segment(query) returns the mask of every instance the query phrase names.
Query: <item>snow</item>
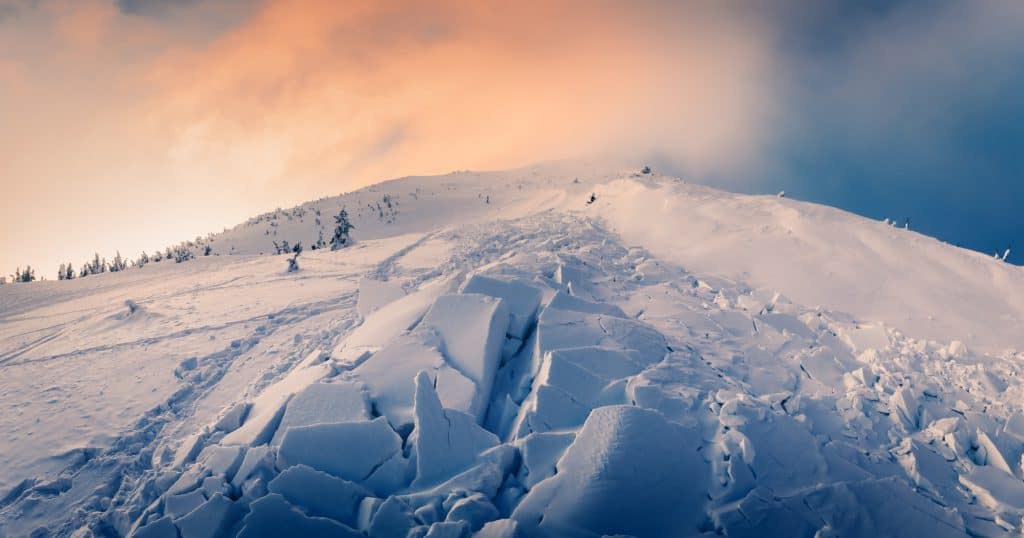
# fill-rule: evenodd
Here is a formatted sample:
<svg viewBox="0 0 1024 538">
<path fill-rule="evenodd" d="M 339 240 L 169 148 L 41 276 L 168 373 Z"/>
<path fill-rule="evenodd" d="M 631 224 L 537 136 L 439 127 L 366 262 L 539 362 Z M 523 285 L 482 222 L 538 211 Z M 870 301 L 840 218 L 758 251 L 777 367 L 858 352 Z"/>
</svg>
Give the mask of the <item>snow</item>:
<svg viewBox="0 0 1024 538">
<path fill-rule="evenodd" d="M 222 495 L 217 494 L 182 518 L 173 521 L 180 531 L 182 538 L 214 538 L 228 534 L 242 516 L 242 509 L 233 502 Z"/>
<path fill-rule="evenodd" d="M 0 286 L 0 535 L 5 536 L 391 536 L 766 536 L 998 536 L 1020 532 L 1024 513 L 1024 355 L 1019 344 L 1024 310 L 1024 270 L 902 230 L 789 198 L 730 195 L 658 175 L 551 165 L 506 172 L 461 172 L 435 178 L 407 178 L 264 215 L 214 237 L 214 256 L 70 281 Z M 354 246 L 336 251 L 307 251 L 298 272 L 286 273 L 284 256 L 269 256 L 268 241 L 315 239 L 315 210 L 325 219 L 347 206 L 356 226 Z"/>
<path fill-rule="evenodd" d="M 536 314 L 542 298 L 541 290 L 517 280 L 503 280 L 482 275 L 475 275 L 470 278 L 461 291 L 465 294 L 481 294 L 499 298 L 509 311 L 510 319 L 507 333 L 509 337 L 521 340 L 525 338 L 529 329 L 536 323 Z"/>
<path fill-rule="evenodd" d="M 276 445 L 280 443 L 286 432 L 292 427 L 344 422 L 357 422 L 371 419 L 370 410 L 363 387 L 349 382 L 327 383 L 317 382 L 306 387 L 297 393 L 289 401 L 271 443 Z"/>
<path fill-rule="evenodd" d="M 444 409 L 431 380 L 425 372 L 420 372 L 415 379 L 415 425 L 412 443 L 416 456 L 416 478 L 413 485 L 427 485 L 453 475 L 469 466 L 482 451 L 499 444 L 498 438 L 492 433 L 480 427 L 472 416 L 450 409 Z"/>
<path fill-rule="evenodd" d="M 421 333 L 414 335 L 404 335 L 395 338 L 392 343 L 371 357 L 351 372 L 353 378 L 366 384 L 377 411 L 386 417 L 397 429 L 413 424 L 414 410 L 415 376 L 421 371 L 426 371 L 432 380 L 436 380 L 439 393 L 444 404 L 449 408 L 467 411 L 472 410 L 478 390 L 474 382 L 450 366 L 438 349 L 440 345 L 439 339 L 434 333 Z"/>
<path fill-rule="evenodd" d="M 421 327 L 435 330 L 442 339 L 445 359 L 450 366 L 475 383 L 476 389 L 471 403 L 466 411 L 482 421 L 490 396 L 493 379 L 499 364 L 505 335 L 509 325 L 509 312 L 503 300 L 484 295 L 468 293 L 459 295 L 444 295 L 437 298 L 422 320 Z"/>
<path fill-rule="evenodd" d="M 391 428 L 382 416 L 372 421 L 323 424 L 290 428 L 285 434 L 278 453 L 277 464 L 282 469 L 302 464 L 347 480 L 362 482 L 378 470 L 384 462 L 401 451 L 402 440 Z"/>
<path fill-rule="evenodd" d="M 357 311 L 359 315 L 365 318 L 382 307 L 400 298 L 405 296 L 405 292 L 400 282 L 392 281 L 382 281 L 363 277 L 359 279 L 358 292 Z"/>
<path fill-rule="evenodd" d="M 269 538 L 281 536 L 300 536 L 314 538 L 357 537 L 361 534 L 331 519 L 320 517 L 308 517 L 286 502 L 282 496 L 271 493 L 252 503 L 250 512 L 245 517 L 242 530 L 237 536 L 245 538 Z"/>
<path fill-rule="evenodd" d="M 268 492 L 280 495 L 291 504 L 297 507 L 304 513 L 311 516 L 324 517 L 338 521 L 351 527 L 358 526 L 358 508 L 363 499 L 372 496 L 372 492 L 357 484 L 313 469 L 302 464 L 287 468 L 268 483 Z"/>
<path fill-rule="evenodd" d="M 593 535 L 622 534 L 638 536 L 663 536 L 671 534 L 697 534 L 704 516 L 703 507 L 706 500 L 706 463 L 696 449 L 700 446 L 700 432 L 671 423 L 658 413 L 630 406 L 606 406 L 591 413 L 574 442 L 558 462 L 556 474 L 529 491 L 512 515 L 528 535 L 556 536 L 589 534 Z"/>
</svg>

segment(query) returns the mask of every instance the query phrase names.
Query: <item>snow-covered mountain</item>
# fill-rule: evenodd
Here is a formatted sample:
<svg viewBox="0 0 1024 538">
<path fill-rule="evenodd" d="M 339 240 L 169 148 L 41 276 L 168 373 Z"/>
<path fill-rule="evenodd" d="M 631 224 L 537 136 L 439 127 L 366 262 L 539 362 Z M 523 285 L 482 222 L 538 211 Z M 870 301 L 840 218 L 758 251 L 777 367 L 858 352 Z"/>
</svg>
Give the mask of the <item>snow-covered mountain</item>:
<svg viewBox="0 0 1024 538">
<path fill-rule="evenodd" d="M 1020 529 L 1024 512 L 1024 269 L 905 230 L 829 208 L 778 197 L 733 195 L 654 174 L 558 164 L 509 171 L 406 178 L 256 217 L 211 239 L 214 255 L 68 281 L 1 286 L 0 295 L 0 536 L 503 536 L 931 536 L 1000 535 Z M 350 213 L 355 244 L 342 250 L 308 249 L 333 231 L 333 218 L 343 207 Z M 306 245 L 293 274 L 273 242 Z"/>
</svg>

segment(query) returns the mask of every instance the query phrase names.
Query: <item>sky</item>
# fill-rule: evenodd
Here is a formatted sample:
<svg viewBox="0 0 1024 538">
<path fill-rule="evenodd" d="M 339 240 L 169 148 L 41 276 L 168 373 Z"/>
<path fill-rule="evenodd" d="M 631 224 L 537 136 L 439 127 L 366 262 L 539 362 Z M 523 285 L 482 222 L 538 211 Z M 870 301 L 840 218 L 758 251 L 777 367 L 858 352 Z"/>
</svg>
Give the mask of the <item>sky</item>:
<svg viewBox="0 0 1024 538">
<path fill-rule="evenodd" d="M 130 256 L 232 226 L 257 213 L 343 192 L 392 177 L 515 167 L 548 160 L 595 156 L 652 165 L 660 171 L 735 191 L 767 194 L 783 190 L 791 197 L 834 205 L 873 218 L 909 219 L 912 229 L 988 253 L 1021 242 L 1011 261 L 1024 262 L 1024 50 L 1024 3 L 1018 0 L 764 1 L 536 1 L 508 2 L 440 0 L 373 2 L 342 0 L 0 0 L 0 274 L 30 264 L 49 279 L 64 260 L 79 265 L 93 254 Z"/>
</svg>

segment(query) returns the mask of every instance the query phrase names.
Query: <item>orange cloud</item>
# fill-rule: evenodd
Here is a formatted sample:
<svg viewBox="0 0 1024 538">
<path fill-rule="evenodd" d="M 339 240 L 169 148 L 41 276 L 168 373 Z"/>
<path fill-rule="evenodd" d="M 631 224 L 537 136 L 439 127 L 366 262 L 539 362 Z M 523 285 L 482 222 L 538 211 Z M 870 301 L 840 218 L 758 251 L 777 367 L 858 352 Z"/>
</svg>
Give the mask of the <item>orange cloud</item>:
<svg viewBox="0 0 1024 538">
<path fill-rule="evenodd" d="M 274 174 L 315 184 L 331 177 L 361 182 L 387 175 L 476 167 L 505 167 L 539 160 L 615 150 L 624 153 L 659 149 L 671 152 L 695 170 L 728 165 L 754 154 L 772 111 L 764 105 L 773 85 L 768 31 L 711 3 L 640 5 L 608 1 L 491 3 L 435 2 L 296 2 L 271 0 L 263 4 L 244 24 L 207 46 L 176 50 L 161 58 L 147 75 L 157 94 L 156 115 L 195 151 L 234 155 L 238 159 L 272 148 L 279 161 L 268 169 Z"/>
</svg>

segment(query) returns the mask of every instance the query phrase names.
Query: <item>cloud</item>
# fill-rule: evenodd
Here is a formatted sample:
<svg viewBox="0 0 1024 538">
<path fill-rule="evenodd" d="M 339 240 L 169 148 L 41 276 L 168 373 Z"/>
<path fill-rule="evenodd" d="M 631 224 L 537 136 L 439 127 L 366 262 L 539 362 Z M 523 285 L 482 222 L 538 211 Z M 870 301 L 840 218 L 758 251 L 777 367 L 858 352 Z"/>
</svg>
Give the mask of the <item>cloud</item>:
<svg viewBox="0 0 1024 538">
<path fill-rule="evenodd" d="M 443 171 L 455 168 L 512 166 L 539 160 L 594 153 L 634 154 L 663 148 L 693 170 L 733 166 L 756 157 L 769 126 L 776 72 L 772 67 L 770 28 L 712 2 L 626 4 L 602 1 L 497 3 L 431 2 L 308 2 L 267 1 L 244 24 L 207 45 L 177 50 L 161 58 L 148 74 L 158 119 L 208 156 L 190 153 L 191 158 L 211 158 L 226 151 L 240 157 L 273 146 L 282 161 L 267 182 L 348 178 L 357 183 L 403 173 Z"/>
<path fill-rule="evenodd" d="M 194 4 L 200 0 L 117 0 L 116 5 L 123 13 L 138 15 L 159 15 L 173 9 Z"/>
</svg>

